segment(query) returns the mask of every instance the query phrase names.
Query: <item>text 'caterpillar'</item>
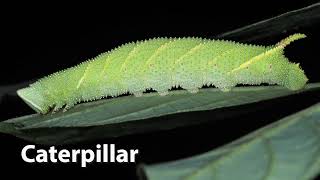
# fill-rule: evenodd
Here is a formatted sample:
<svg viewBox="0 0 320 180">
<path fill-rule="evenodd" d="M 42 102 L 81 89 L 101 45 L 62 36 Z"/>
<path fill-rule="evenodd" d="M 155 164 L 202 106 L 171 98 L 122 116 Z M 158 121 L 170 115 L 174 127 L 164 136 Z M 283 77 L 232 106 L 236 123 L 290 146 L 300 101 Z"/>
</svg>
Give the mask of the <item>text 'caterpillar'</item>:
<svg viewBox="0 0 320 180">
<path fill-rule="evenodd" d="M 158 38 L 126 44 L 98 56 L 91 60 L 82 63 L 74 67 L 50 75 L 41 79 L 27 87 L 17 91 L 18 95 L 31 107 L 36 111 L 44 114 L 51 110 L 56 111 L 65 106 L 65 110 L 80 102 L 100 99 L 107 96 L 117 96 L 128 92 L 140 97 L 146 89 L 152 89 L 157 91 L 161 95 L 166 95 L 171 87 L 181 87 L 192 93 L 196 93 L 203 85 L 213 85 L 225 92 L 229 91 L 233 87 L 239 84 L 257 85 L 263 83 L 282 85 L 292 90 L 302 89 L 308 80 L 303 71 L 298 64 L 291 63 L 284 55 L 283 49 L 292 41 L 306 37 L 304 34 L 294 34 L 284 39 L 275 45 L 266 47 L 253 45 L 242 44 L 230 41 L 202 39 L 203 38 Z"/>
</svg>

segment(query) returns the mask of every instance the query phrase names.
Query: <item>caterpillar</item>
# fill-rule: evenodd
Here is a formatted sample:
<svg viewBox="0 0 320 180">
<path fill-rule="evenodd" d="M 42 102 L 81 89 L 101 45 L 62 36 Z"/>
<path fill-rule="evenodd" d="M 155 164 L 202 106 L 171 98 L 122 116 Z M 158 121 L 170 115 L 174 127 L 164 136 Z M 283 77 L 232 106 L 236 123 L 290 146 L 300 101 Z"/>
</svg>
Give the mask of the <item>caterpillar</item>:
<svg viewBox="0 0 320 180">
<path fill-rule="evenodd" d="M 226 92 L 238 84 L 257 85 L 264 83 L 281 85 L 291 90 L 298 90 L 304 87 L 308 80 L 304 72 L 299 65 L 291 62 L 284 56 L 284 48 L 292 42 L 299 39 L 307 37 L 303 34 L 298 33 L 285 38 L 275 45 L 267 46 L 244 44 L 231 41 L 185 37 L 187 38 L 157 38 L 129 43 L 120 46 L 114 49 L 82 63 L 74 67 L 54 73 L 46 77 L 42 78 L 26 87 L 17 91 L 18 96 L 22 98 L 29 106 L 39 113 L 45 114 L 52 110 L 54 112 L 64 108 L 64 112 L 78 103 L 100 99 L 104 97 L 110 96 L 114 97 L 128 92 L 138 97 L 142 95 L 145 90 L 152 89 L 156 91 L 162 96 L 167 94 L 172 87 L 180 87 L 192 93 L 198 92 L 198 89 L 205 85 L 212 85 Z"/>
</svg>

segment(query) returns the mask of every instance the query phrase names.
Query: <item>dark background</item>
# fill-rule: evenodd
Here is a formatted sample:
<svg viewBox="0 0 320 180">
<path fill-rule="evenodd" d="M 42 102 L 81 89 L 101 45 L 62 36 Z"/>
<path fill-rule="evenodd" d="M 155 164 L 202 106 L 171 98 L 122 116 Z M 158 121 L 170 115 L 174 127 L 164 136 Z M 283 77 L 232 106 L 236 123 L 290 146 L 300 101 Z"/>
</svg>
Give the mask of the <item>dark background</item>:
<svg viewBox="0 0 320 180">
<path fill-rule="evenodd" d="M 152 2 L 148 8 L 140 6 L 104 4 L 93 7 L 86 5 L 81 7 L 62 5 L 33 5 L 26 6 L 22 4 L 2 7 L 1 16 L 1 32 L 0 36 L 1 54 L 0 88 L 10 91 L 2 91 L 0 105 L 0 120 L 7 119 L 33 113 L 31 109 L 15 96 L 14 89 L 10 89 L 11 85 L 17 84 L 36 79 L 62 69 L 72 66 L 126 42 L 164 36 L 172 37 L 193 36 L 209 38 L 240 27 L 315 3 L 317 1 L 278 2 L 264 1 L 233 3 L 225 2 L 197 5 L 185 2 L 189 7 Z M 58 147 L 59 148 L 95 148 L 96 143 L 115 143 L 118 148 L 139 148 L 138 163 L 156 163 L 179 159 L 208 151 L 242 136 L 256 129 L 309 106 L 319 101 L 320 97 L 314 93 L 306 93 L 302 95 L 297 95 L 244 106 L 204 112 L 196 112 L 167 117 L 195 119 L 206 118 L 213 120 L 205 124 L 152 133 L 147 133 L 110 139 L 102 139 L 97 141 Z M 0 152 L 1 174 L 9 174 L 12 178 L 21 175 L 20 170 L 27 170 L 23 177 L 43 178 L 47 176 L 56 177 L 79 175 L 83 177 L 90 177 L 101 174 L 103 178 L 132 179 L 136 178 L 136 164 L 90 164 L 88 168 L 79 168 L 80 164 L 27 164 L 20 157 L 21 148 L 30 143 L 8 135 L 0 134 L 1 147 Z M 286 49 L 286 55 L 294 61 L 300 62 L 311 82 L 320 81 L 318 68 L 320 64 L 319 53 L 319 22 L 313 26 L 301 30 L 306 33 L 308 38 L 295 43 Z M 255 44 L 262 44 L 275 43 L 280 40 L 271 37 L 262 39 Z M 281 37 L 289 35 L 284 32 Z M 40 175 L 39 171 L 47 173 Z M 48 148 L 40 145 L 38 147 Z M 15 173 L 8 171 L 12 169 Z"/>
</svg>

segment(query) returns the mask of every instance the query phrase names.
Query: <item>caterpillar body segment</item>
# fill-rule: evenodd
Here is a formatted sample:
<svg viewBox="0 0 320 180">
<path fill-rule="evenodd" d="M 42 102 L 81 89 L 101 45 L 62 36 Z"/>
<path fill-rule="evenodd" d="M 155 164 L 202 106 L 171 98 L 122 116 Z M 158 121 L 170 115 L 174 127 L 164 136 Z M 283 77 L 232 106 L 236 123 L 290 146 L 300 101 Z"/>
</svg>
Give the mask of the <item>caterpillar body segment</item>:
<svg viewBox="0 0 320 180">
<path fill-rule="evenodd" d="M 100 55 L 93 59 L 80 64 L 75 67 L 58 72 L 41 79 L 27 87 L 17 91 L 18 95 L 31 107 L 36 111 L 44 114 L 51 110 L 56 111 L 64 107 L 65 110 L 80 102 L 90 101 L 102 98 L 108 96 L 117 96 L 128 92 L 140 97 L 146 89 L 154 89 L 161 95 L 166 95 L 172 87 L 181 87 L 187 90 L 191 93 L 195 93 L 204 85 L 213 85 L 225 92 L 229 91 L 238 84 L 242 84 L 257 85 L 263 83 L 276 84 L 284 86 L 292 90 L 302 89 L 308 80 L 303 71 L 298 64 L 291 63 L 283 54 L 283 49 L 294 40 L 304 38 L 305 34 L 295 34 L 286 38 L 275 45 L 266 47 L 246 44 L 242 44 L 230 41 L 201 39 L 202 38 L 159 38 L 131 43 L 126 44 Z"/>
</svg>

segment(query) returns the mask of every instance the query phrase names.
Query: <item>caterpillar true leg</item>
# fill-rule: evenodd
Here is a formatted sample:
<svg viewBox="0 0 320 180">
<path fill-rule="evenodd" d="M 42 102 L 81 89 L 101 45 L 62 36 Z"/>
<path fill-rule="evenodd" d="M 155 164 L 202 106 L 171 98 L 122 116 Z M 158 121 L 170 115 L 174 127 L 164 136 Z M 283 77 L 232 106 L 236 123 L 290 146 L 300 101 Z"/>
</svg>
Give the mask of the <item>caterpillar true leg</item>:
<svg viewBox="0 0 320 180">
<path fill-rule="evenodd" d="M 63 112 L 65 112 L 69 109 L 73 107 L 75 105 L 73 103 L 70 103 L 66 104 L 67 105 L 63 108 Z"/>
<path fill-rule="evenodd" d="M 50 112 L 53 114 L 57 112 L 57 111 L 63 107 L 63 104 L 57 104 L 52 108 L 54 109 Z"/>
</svg>

